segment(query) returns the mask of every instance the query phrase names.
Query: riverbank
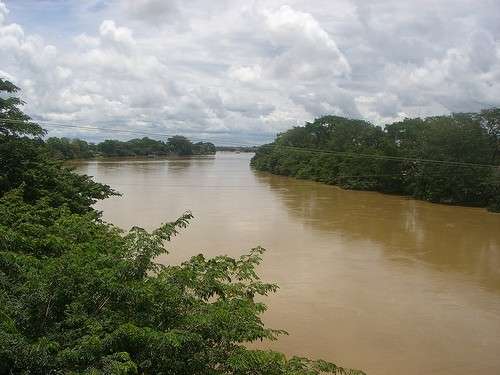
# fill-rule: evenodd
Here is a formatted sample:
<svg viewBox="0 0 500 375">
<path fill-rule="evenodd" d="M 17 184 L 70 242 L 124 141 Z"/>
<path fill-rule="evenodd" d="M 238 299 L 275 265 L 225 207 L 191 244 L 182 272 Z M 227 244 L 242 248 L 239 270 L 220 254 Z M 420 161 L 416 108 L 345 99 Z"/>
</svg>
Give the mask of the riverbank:
<svg viewBox="0 0 500 375">
<path fill-rule="evenodd" d="M 496 136 L 488 130 L 486 117 L 482 114 L 463 114 L 423 119 L 406 119 L 402 122 L 386 125 L 384 129 L 361 120 L 354 120 L 333 116 L 326 116 L 302 127 L 296 127 L 279 135 L 273 144 L 260 146 L 250 164 L 258 170 L 275 174 L 311 180 L 354 190 L 364 190 L 403 195 L 430 202 L 464 206 L 486 207 L 491 211 L 500 212 L 500 155 L 497 151 L 499 144 Z"/>
</svg>

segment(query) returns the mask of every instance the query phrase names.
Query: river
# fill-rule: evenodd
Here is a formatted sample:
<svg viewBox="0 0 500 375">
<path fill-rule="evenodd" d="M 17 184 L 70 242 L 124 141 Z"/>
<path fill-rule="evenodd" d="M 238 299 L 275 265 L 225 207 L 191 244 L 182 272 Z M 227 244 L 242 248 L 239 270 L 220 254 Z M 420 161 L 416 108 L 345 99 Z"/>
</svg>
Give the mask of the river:
<svg viewBox="0 0 500 375">
<path fill-rule="evenodd" d="M 159 260 L 166 263 L 177 263 L 195 254 L 238 256 L 259 244 L 268 250 L 259 271 L 264 279 L 281 285 L 278 293 L 268 298 L 269 311 L 264 316 L 269 327 L 284 329 L 291 333 L 275 342 L 257 344 L 262 348 L 270 348 L 293 354 L 329 360 L 344 366 L 364 369 L 369 375 L 476 374 L 500 374 L 500 214 L 492 214 L 483 209 L 439 205 L 373 192 L 346 191 L 332 186 L 253 171 L 248 165 L 252 154 L 220 153 L 214 156 L 164 160 L 111 160 L 76 163 L 77 170 L 111 186 L 124 194 L 98 203 L 106 220 L 127 230 L 135 224 L 152 230 L 162 222 L 173 220 L 186 210 L 191 210 L 195 216 L 190 227 L 170 243 L 171 253 Z"/>
</svg>

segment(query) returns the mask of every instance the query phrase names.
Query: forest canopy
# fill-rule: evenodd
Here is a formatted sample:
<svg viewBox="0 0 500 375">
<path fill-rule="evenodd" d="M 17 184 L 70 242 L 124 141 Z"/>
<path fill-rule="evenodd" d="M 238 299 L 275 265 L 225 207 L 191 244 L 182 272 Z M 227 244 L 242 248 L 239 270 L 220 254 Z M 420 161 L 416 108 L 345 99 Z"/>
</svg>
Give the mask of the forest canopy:
<svg viewBox="0 0 500 375">
<path fill-rule="evenodd" d="M 369 190 L 406 195 L 431 202 L 487 207 L 493 211 L 500 211 L 500 109 L 491 109 L 475 113 L 463 113 L 437 117 L 407 119 L 380 127 L 362 120 L 356 120 L 335 116 L 325 116 L 303 126 L 298 126 L 278 135 L 273 143 L 259 148 L 251 163 L 256 169 L 282 175 L 314 180 L 350 189 Z"/>
</svg>

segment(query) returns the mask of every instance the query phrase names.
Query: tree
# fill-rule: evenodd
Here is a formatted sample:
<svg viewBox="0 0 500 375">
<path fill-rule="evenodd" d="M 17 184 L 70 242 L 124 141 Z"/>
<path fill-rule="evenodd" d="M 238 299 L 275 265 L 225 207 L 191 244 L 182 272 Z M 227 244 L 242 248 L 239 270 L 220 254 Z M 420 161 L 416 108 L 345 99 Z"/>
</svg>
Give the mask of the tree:
<svg viewBox="0 0 500 375">
<path fill-rule="evenodd" d="M 9 96 L 4 98 L 0 95 L 0 136 L 17 136 L 26 135 L 39 137 L 45 134 L 45 131 L 37 124 L 31 121 L 30 117 L 22 112 L 20 108 L 24 103 L 22 100 L 15 96 Z M 16 94 L 20 89 L 12 83 L 1 78 L 0 79 L 0 94 Z"/>
<path fill-rule="evenodd" d="M 486 130 L 490 137 L 493 148 L 493 152 L 491 156 L 491 163 L 496 165 L 500 164 L 500 160 L 498 160 L 500 153 L 500 108 L 492 108 L 481 111 L 479 115 L 479 120 L 481 124 Z"/>
<path fill-rule="evenodd" d="M 435 202 L 488 207 L 498 212 L 500 204 L 498 171 L 493 166 L 499 164 L 498 158 L 500 119 L 500 109 L 483 111 L 478 114 L 454 114 L 449 116 L 409 119 L 387 125 L 383 129 L 364 121 L 347 119 L 336 116 L 326 116 L 278 135 L 274 144 L 262 146 L 250 163 L 256 168 L 274 173 L 325 182 L 347 188 L 406 194 L 417 198 Z"/>
<path fill-rule="evenodd" d="M 184 156 L 191 155 L 193 154 L 192 143 L 186 137 L 177 135 L 167 139 L 172 151 L 180 156 Z"/>
<path fill-rule="evenodd" d="M 106 156 L 134 156 L 134 153 L 127 147 L 126 143 L 121 141 L 115 140 L 105 140 L 97 145 L 97 150 Z"/>
<path fill-rule="evenodd" d="M 193 143 L 192 148 L 193 154 L 200 155 L 216 154 L 216 148 L 214 144 L 210 142 L 198 142 L 194 144 Z"/>
<path fill-rule="evenodd" d="M 0 124 L 0 197 L 13 189 L 20 188 L 27 202 L 35 202 L 43 198 L 55 207 L 67 205 L 72 212 L 85 212 L 91 210 L 91 205 L 98 200 L 117 194 L 109 186 L 97 183 L 87 176 L 75 174 L 61 162 L 52 158 L 48 149 L 42 140 L 36 136 L 46 133 L 39 125 L 30 121 L 28 116 L 22 113 L 19 107 L 21 103 L 13 98 L 1 99 L 2 110 Z M 8 81 L 1 80 L 0 94 L 17 92 L 18 88 Z M 15 119 L 20 120 L 13 125 L 1 119 Z"/>
<path fill-rule="evenodd" d="M 60 159 L 82 159 L 91 158 L 95 156 L 94 145 L 90 144 L 85 141 L 78 139 L 59 138 L 55 137 L 51 137 L 46 140 L 46 144 L 53 156 Z"/>
</svg>

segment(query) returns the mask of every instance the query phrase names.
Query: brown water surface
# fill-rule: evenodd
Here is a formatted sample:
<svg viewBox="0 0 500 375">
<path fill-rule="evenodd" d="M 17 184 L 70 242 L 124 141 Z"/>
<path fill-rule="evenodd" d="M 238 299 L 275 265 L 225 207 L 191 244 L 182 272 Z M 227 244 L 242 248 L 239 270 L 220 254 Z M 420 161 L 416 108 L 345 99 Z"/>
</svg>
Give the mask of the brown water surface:
<svg viewBox="0 0 500 375">
<path fill-rule="evenodd" d="M 227 254 L 235 257 L 258 244 L 268 249 L 260 272 L 266 280 L 277 282 L 281 287 L 278 293 L 267 300 L 269 308 L 264 320 L 272 327 L 286 329 L 291 334 L 276 342 L 259 344 L 288 353 L 326 359 L 347 366 L 360 368 L 372 375 L 471 374 L 500 374 L 500 214 L 492 214 L 482 209 L 438 205 L 370 192 L 345 191 L 331 186 L 252 171 L 249 167 L 250 154 L 218 153 L 216 157 L 205 157 L 164 160 L 113 160 L 84 162 L 76 165 L 79 172 L 88 174 L 122 192 L 122 197 L 112 198 L 98 204 L 107 220 L 125 229 L 138 225 L 150 229 L 175 218 L 188 208 L 196 215 L 191 227 L 171 243 L 172 253 L 163 258 L 163 262 L 176 263 L 201 252 L 210 255 Z"/>
</svg>

